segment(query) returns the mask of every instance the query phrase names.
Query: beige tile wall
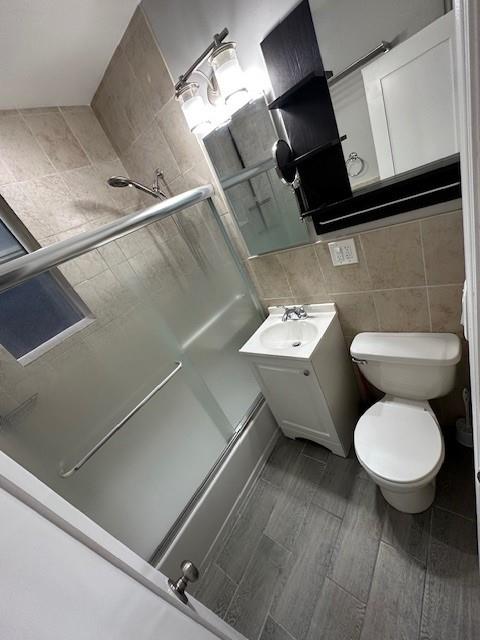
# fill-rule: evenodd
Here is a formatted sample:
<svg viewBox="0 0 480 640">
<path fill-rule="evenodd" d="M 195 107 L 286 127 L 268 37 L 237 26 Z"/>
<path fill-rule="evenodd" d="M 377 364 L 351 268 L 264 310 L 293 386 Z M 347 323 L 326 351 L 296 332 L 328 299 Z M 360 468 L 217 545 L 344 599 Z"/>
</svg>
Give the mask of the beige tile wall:
<svg viewBox="0 0 480 640">
<path fill-rule="evenodd" d="M 323 242 L 250 259 L 249 266 L 265 307 L 282 304 L 334 301 L 338 309 L 343 330 L 348 344 L 360 331 L 387 331 L 454 332 L 464 337 L 460 323 L 462 290 L 464 278 L 464 261 L 462 219 L 462 211 L 454 211 L 406 223 L 393 225 L 354 235 L 359 260 L 358 264 L 336 267 L 332 265 L 327 243 Z M 468 379 L 467 347 L 464 341 L 464 356 L 458 372 L 455 390 L 448 396 L 433 402 L 441 423 L 446 426 L 452 426 L 456 418 L 464 413 L 461 391 Z"/>
<path fill-rule="evenodd" d="M 344 331 L 348 338 L 361 331 L 449 331 L 460 333 L 461 295 L 464 277 L 462 218 L 461 210 L 415 221 L 390 226 L 354 235 L 359 260 L 358 264 L 333 267 L 326 242 L 249 259 L 249 263 L 265 305 L 295 303 L 333 300 L 338 306 Z"/>
<path fill-rule="evenodd" d="M 102 222 L 110 221 L 139 206 L 139 198 L 132 190 L 126 189 L 115 191 L 107 186 L 106 177 L 126 171 L 90 106 L 11 110 L 0 112 L 0 169 L 0 193 L 6 200 L 40 243 L 47 244 L 57 239 L 60 234 L 88 229 Z"/>
<path fill-rule="evenodd" d="M 129 176 L 150 185 L 156 167 L 162 170 L 171 193 L 175 194 L 205 183 L 216 183 L 200 144 L 195 136 L 190 132 L 178 103 L 174 97 L 174 84 L 164 61 L 160 50 L 142 11 L 138 7 L 109 64 L 92 102 L 92 107 L 125 167 Z M 227 229 L 243 258 L 247 258 L 245 246 L 236 227 L 222 193 L 216 191 L 215 203 Z M 151 203 L 151 199 L 146 195 L 143 203 Z M 189 217 L 195 219 L 194 208 Z"/>
</svg>

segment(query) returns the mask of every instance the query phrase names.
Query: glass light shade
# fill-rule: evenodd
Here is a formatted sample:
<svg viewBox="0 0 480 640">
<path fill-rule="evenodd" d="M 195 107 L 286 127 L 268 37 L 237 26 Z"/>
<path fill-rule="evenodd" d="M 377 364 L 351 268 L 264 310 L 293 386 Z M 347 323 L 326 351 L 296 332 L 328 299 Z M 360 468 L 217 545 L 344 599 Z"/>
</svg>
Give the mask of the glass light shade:
<svg viewBox="0 0 480 640">
<path fill-rule="evenodd" d="M 209 116 L 208 109 L 203 99 L 198 92 L 199 85 L 195 83 L 188 83 L 177 97 L 180 103 L 184 116 L 191 131 L 201 137 L 205 136 L 212 128 L 212 123 Z"/>
<path fill-rule="evenodd" d="M 244 105 L 249 101 L 249 96 L 244 77 L 243 72 L 238 61 L 235 49 L 235 43 L 225 43 L 217 48 L 212 54 L 210 58 L 210 63 L 214 71 L 219 88 L 229 112 L 233 113 Z"/>
</svg>

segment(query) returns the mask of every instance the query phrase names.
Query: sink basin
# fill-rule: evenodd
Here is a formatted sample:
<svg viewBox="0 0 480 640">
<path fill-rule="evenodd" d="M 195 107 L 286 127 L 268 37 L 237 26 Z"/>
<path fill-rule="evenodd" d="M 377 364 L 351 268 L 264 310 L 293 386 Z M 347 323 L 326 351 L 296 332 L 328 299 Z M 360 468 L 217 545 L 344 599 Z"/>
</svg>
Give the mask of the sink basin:
<svg viewBox="0 0 480 640">
<path fill-rule="evenodd" d="M 290 319 L 285 322 L 281 321 L 285 309 L 278 307 L 269 307 L 269 316 L 239 351 L 248 355 L 261 355 L 302 359 L 309 359 L 320 344 L 327 330 L 336 317 L 335 305 L 331 303 L 304 305 L 309 317 L 299 320 Z"/>
<path fill-rule="evenodd" d="M 306 320 L 289 321 L 277 323 L 267 327 L 259 333 L 259 341 L 267 348 L 271 348 L 276 350 L 280 350 L 292 348 L 298 348 L 313 341 L 318 335 L 318 329 L 313 323 Z"/>
</svg>

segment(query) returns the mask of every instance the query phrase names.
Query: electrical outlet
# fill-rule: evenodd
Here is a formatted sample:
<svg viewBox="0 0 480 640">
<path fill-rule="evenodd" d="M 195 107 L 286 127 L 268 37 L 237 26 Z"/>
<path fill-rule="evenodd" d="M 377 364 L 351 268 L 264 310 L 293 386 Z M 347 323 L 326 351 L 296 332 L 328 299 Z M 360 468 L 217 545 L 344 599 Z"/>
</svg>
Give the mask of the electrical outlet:
<svg viewBox="0 0 480 640">
<path fill-rule="evenodd" d="M 333 265 L 338 266 L 349 264 L 358 263 L 358 258 L 354 238 L 328 243 L 328 245 Z"/>
</svg>

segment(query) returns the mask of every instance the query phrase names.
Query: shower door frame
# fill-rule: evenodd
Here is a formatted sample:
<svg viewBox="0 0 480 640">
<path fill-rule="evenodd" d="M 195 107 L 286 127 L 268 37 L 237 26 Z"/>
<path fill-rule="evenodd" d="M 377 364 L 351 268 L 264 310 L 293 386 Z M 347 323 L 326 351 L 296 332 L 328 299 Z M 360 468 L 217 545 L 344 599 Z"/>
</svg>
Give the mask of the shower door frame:
<svg viewBox="0 0 480 640">
<path fill-rule="evenodd" d="M 474 449 L 474 476 L 471 480 L 475 483 L 477 523 L 477 542 L 480 556 L 480 530 L 478 513 L 480 515 L 480 295 L 480 152 L 480 85 L 478 79 L 480 67 L 480 0 L 455 0 L 454 8 L 456 35 L 456 65 L 457 79 L 461 170 L 466 282 L 466 315 L 465 336 L 468 340 Z"/>
</svg>

